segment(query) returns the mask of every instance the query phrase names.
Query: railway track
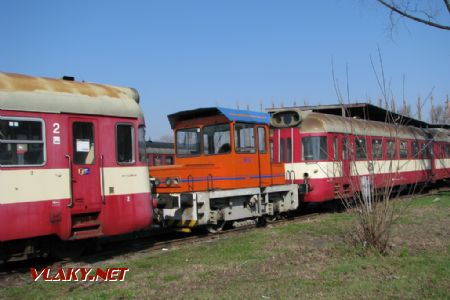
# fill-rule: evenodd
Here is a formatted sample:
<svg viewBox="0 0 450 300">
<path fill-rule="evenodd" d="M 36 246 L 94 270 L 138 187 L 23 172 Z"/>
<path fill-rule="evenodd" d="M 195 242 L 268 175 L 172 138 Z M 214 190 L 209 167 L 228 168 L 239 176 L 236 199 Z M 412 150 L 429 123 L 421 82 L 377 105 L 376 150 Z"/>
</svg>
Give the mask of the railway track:
<svg viewBox="0 0 450 300">
<path fill-rule="evenodd" d="M 26 284 L 30 283 L 30 268 L 35 268 L 40 269 L 48 266 L 52 269 L 62 267 L 99 267 L 103 264 L 108 263 L 112 263 L 118 259 L 123 260 L 158 251 L 165 251 L 173 249 L 183 245 L 205 243 L 241 234 L 251 230 L 264 230 L 265 226 L 249 225 L 228 229 L 214 234 L 208 233 L 200 233 L 196 232 L 189 234 L 177 232 L 167 232 L 129 239 L 113 241 L 103 244 L 101 249 L 97 249 L 91 250 L 79 258 L 70 260 L 55 261 L 48 258 L 42 258 L 10 263 L 0 266 L 0 288 Z M 335 210 L 321 208 L 321 211 L 308 211 L 271 222 L 268 226 L 273 227 L 281 226 L 287 223 L 309 221 L 325 214 L 338 212 Z M 450 191 L 450 188 L 429 189 L 420 196 L 434 195 L 444 191 Z M 404 199 L 410 197 L 410 195 L 399 196 L 398 199 Z"/>
</svg>

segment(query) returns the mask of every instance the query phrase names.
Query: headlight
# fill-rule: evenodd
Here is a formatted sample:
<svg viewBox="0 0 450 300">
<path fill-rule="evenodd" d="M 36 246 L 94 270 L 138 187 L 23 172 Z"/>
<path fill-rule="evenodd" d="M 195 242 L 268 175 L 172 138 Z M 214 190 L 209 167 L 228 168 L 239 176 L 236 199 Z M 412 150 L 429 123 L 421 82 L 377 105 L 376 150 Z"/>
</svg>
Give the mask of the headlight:
<svg viewBox="0 0 450 300">
<path fill-rule="evenodd" d="M 175 185 L 179 185 L 180 181 L 178 177 L 175 177 L 173 180 L 173 184 Z"/>
<path fill-rule="evenodd" d="M 165 184 L 168 186 L 172 185 L 171 184 L 171 180 L 170 177 L 167 177 L 165 180 Z"/>
<path fill-rule="evenodd" d="M 155 186 L 158 187 L 159 186 L 161 182 L 160 183 L 160 179 L 156 178 L 154 182 Z"/>
</svg>

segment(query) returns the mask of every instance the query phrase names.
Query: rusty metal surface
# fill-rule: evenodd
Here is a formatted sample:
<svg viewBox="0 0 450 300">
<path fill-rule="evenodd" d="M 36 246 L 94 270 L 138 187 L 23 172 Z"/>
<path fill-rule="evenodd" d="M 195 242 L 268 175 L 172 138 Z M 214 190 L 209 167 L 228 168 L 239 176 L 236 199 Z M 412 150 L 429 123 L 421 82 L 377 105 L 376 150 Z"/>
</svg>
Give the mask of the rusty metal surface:
<svg viewBox="0 0 450 300">
<path fill-rule="evenodd" d="M 30 76 L 10 73 L 0 73 L 0 110 L 9 110 L 60 113 L 72 113 L 119 116 L 124 117 L 142 117 L 142 113 L 139 107 L 139 95 L 136 90 L 129 88 L 98 84 Z"/>
<path fill-rule="evenodd" d="M 312 132 L 310 133 L 329 132 L 342 133 L 365 136 L 366 135 L 388 137 L 393 137 L 413 139 L 426 139 L 427 135 L 423 129 L 407 126 L 397 125 L 375 121 L 364 120 L 325 114 L 310 112 L 302 112 L 303 121 L 298 125 L 302 133 Z"/>
</svg>

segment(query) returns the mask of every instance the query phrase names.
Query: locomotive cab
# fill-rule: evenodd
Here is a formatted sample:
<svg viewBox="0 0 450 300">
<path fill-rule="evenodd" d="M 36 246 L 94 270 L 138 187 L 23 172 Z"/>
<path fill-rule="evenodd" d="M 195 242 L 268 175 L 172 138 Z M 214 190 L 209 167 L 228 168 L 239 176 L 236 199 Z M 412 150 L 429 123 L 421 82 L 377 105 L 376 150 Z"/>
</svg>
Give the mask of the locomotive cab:
<svg viewBox="0 0 450 300">
<path fill-rule="evenodd" d="M 175 166 L 150 167 L 150 174 L 154 179 L 153 184 L 156 195 L 158 209 L 156 213 L 165 225 L 176 222 L 178 226 L 185 227 L 221 223 L 231 220 L 250 219 L 268 212 L 273 213 L 273 208 L 267 194 L 275 186 L 284 186 L 284 168 L 282 164 L 271 163 L 269 144 L 269 116 L 265 113 L 219 108 L 205 108 L 180 112 L 167 116 L 175 134 Z M 261 201 L 266 194 L 268 199 L 264 205 Z M 289 208 L 294 203 L 289 203 Z"/>
</svg>

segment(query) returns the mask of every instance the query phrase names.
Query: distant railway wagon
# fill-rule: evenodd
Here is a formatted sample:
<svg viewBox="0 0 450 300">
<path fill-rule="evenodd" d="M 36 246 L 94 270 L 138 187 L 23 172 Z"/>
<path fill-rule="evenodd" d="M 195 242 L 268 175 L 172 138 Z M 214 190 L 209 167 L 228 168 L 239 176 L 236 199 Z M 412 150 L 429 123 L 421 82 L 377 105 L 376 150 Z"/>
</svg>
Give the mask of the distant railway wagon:
<svg viewBox="0 0 450 300">
<path fill-rule="evenodd" d="M 308 191 L 304 197 L 304 202 L 320 202 L 352 196 L 360 190 L 361 177 L 369 177 L 375 188 L 408 186 L 450 179 L 450 131 L 445 129 L 426 129 L 351 118 L 292 109 L 281 109 L 272 113 L 271 124 L 276 128 L 273 133 L 273 152 L 274 160 L 284 164 L 287 182 L 308 184 Z"/>
<path fill-rule="evenodd" d="M 170 142 L 166 142 L 148 141 L 146 144 L 146 149 L 148 160 L 149 167 L 150 166 L 172 165 L 174 162 L 174 144 Z"/>
<path fill-rule="evenodd" d="M 189 228 L 199 226 L 205 226 L 212 232 L 222 229 L 227 222 L 236 226 L 257 219 L 275 217 L 298 207 L 298 185 L 285 184 L 283 164 L 271 164 L 269 144 L 269 114 L 213 107 L 181 112 L 167 116 L 175 134 L 175 164 L 171 166 L 150 167 L 150 174 L 154 179 L 157 207 L 155 214 L 163 224 Z"/>
<path fill-rule="evenodd" d="M 0 74 L 0 260 L 6 260 L 15 255 L 34 255 L 49 251 L 58 256 L 70 255 L 82 249 L 82 243 L 76 245 L 67 242 L 121 234 L 148 227 L 152 219 L 152 214 L 149 179 L 145 151 L 144 119 L 139 104 L 139 95 L 134 89 L 80 82 L 44 78 L 5 73 Z"/>
</svg>

